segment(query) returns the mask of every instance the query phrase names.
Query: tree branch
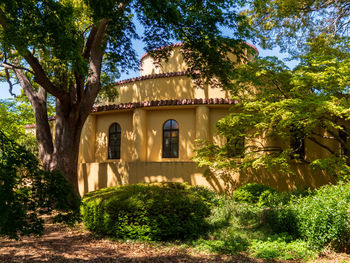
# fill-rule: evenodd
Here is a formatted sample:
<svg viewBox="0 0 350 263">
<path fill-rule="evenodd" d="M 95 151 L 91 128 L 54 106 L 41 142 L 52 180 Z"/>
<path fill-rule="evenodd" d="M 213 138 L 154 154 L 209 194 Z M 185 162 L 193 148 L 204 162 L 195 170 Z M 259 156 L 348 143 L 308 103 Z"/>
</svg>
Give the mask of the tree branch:
<svg viewBox="0 0 350 263">
<path fill-rule="evenodd" d="M 306 137 L 310 140 L 316 144 L 327 150 L 332 154 L 336 156 L 337 156 L 337 153 L 336 153 L 329 147 L 325 145 L 320 142 L 315 138 L 310 136 L 311 137 Z"/>
<path fill-rule="evenodd" d="M 86 43 L 85 48 L 83 55 L 83 56 L 85 59 L 89 58 L 92 46 L 97 32 L 97 30 L 96 26 L 93 26 L 91 30 Z"/>
<path fill-rule="evenodd" d="M 13 68 L 24 70 L 34 75 L 35 73 L 29 69 L 26 68 L 21 66 L 17 66 L 7 62 L 2 62 L 4 63 L 0 63 L 0 66 L 5 68 L 6 69 L 15 69 Z"/>
<path fill-rule="evenodd" d="M 6 80 L 8 82 L 9 86 L 9 91 L 11 95 L 12 96 L 16 97 L 16 96 L 13 92 L 13 82 L 12 84 L 10 76 L 9 72 L 9 69 L 7 68 L 5 68 Z"/>
<path fill-rule="evenodd" d="M 100 82 L 100 77 L 102 64 L 102 60 L 104 52 L 105 47 L 102 45 L 107 27 L 108 21 L 107 19 L 101 19 L 97 28 L 95 36 L 91 46 L 91 58 L 89 64 L 89 70 L 91 74 L 88 78 L 86 83 L 86 87 L 84 97 L 84 104 L 81 109 L 89 112 L 101 87 Z"/>
<path fill-rule="evenodd" d="M 33 73 L 35 77 L 34 80 L 36 82 L 44 88 L 50 93 L 55 96 L 63 100 L 67 95 L 65 91 L 61 88 L 57 87 L 50 81 L 38 60 L 29 50 L 25 47 L 18 48 L 18 44 L 14 43 L 14 47 L 15 46 L 17 50 L 21 50 L 25 49 L 24 54 L 21 54 L 23 57 L 31 67 L 33 69 Z M 0 24 L 6 32 L 7 29 L 8 31 L 8 24 L 6 20 L 6 17 L 2 9 L 0 7 Z"/>
</svg>

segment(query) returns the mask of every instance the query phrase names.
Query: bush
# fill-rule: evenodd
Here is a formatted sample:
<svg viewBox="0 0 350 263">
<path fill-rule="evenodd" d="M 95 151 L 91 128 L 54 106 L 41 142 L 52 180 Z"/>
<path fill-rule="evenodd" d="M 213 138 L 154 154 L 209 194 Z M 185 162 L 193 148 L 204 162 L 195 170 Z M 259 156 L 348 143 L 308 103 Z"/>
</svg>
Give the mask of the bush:
<svg viewBox="0 0 350 263">
<path fill-rule="evenodd" d="M 267 200 L 269 195 L 272 195 L 277 193 L 278 192 L 274 189 L 268 186 L 262 184 L 254 183 L 250 183 L 236 189 L 233 194 L 233 200 L 237 201 L 238 202 L 245 202 L 253 204 L 257 204 L 260 200 L 260 205 L 264 205 L 265 201 L 266 200 Z M 262 199 L 259 198 L 262 196 Z"/>
<path fill-rule="evenodd" d="M 313 246 L 317 248 L 321 248 L 329 244 L 338 249 L 342 250 L 349 246 L 350 236 L 350 230 L 349 226 L 350 220 L 349 210 L 350 200 L 350 185 L 349 183 L 345 185 L 330 185 L 322 187 L 314 192 L 314 194 L 303 198 L 295 199 L 292 203 L 292 205 L 297 217 L 299 231 L 302 237 L 306 239 Z"/>
<path fill-rule="evenodd" d="M 288 206 L 284 206 L 282 207 L 277 207 L 269 209 L 265 211 L 264 220 L 271 228 L 274 233 L 278 234 L 287 233 L 295 238 L 297 238 L 300 236 L 298 226 L 298 222 L 296 214 L 296 211 Z"/>
<path fill-rule="evenodd" d="M 192 189 L 184 184 L 167 183 L 165 184 L 139 184 L 122 186 L 103 189 L 86 194 L 83 199 L 82 206 L 82 211 L 83 221 L 88 229 L 98 234 L 110 236 L 125 239 L 129 238 L 133 239 L 152 240 L 189 239 L 196 237 L 207 230 L 207 225 L 204 219 L 210 215 L 210 203 L 207 195 L 201 195 L 201 191 Z"/>
<path fill-rule="evenodd" d="M 64 175 L 58 172 L 48 172 L 41 169 L 39 162 L 34 155 L 21 146 L 9 139 L 0 130 L 0 224 L 0 235 L 4 235 L 12 238 L 16 238 L 20 235 L 41 234 L 43 231 L 43 221 L 39 216 L 45 214 L 51 214 L 52 211 L 57 209 L 60 213 L 56 219 L 67 221 L 75 220 L 78 216 L 80 203 L 79 199 L 75 194 L 72 187 L 66 179 Z"/>
</svg>

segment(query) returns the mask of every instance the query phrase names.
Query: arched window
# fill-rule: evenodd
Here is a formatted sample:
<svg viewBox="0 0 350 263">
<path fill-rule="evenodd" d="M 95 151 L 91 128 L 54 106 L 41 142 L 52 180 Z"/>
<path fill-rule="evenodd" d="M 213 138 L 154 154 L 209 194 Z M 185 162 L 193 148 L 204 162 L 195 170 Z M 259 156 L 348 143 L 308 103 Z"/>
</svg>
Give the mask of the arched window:
<svg viewBox="0 0 350 263">
<path fill-rule="evenodd" d="M 110 126 L 109 131 L 108 150 L 108 159 L 120 159 L 121 139 L 121 128 L 119 124 L 118 123 L 114 123 Z"/>
<path fill-rule="evenodd" d="M 162 157 L 165 158 L 178 158 L 179 144 L 179 128 L 178 123 L 174 120 L 168 120 L 164 123 L 163 128 L 163 144 Z"/>
</svg>

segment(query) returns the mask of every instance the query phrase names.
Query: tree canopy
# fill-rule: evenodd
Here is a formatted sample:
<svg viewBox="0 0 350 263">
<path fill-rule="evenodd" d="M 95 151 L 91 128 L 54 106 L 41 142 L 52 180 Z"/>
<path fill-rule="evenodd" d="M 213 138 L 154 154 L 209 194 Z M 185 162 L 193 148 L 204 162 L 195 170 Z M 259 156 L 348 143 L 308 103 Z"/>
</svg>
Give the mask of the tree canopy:
<svg viewBox="0 0 350 263">
<path fill-rule="evenodd" d="M 349 90 L 350 86 L 349 17 L 349 1 L 287 1 L 271 0 L 261 1 L 251 1 L 251 23 L 258 29 L 262 44 L 279 45 L 281 49 L 290 52 L 290 58 L 297 59 L 298 63 L 294 69 L 288 68 L 285 63 L 274 57 L 258 58 L 254 61 L 236 67 L 234 71 L 235 77 L 234 84 L 230 91 L 239 102 L 234 108 L 232 113 L 217 124 L 218 132 L 227 138 L 227 144 L 223 146 L 211 144 L 198 150 L 196 160 L 202 165 L 208 165 L 214 173 L 219 171 L 224 175 L 234 171 L 243 171 L 249 168 L 257 169 L 262 168 L 277 169 L 283 173 L 293 173 L 292 164 L 299 163 L 306 164 L 315 169 L 321 169 L 338 178 L 348 180 L 350 176 L 350 127 L 348 122 L 350 118 Z M 240 141 L 244 141 L 244 154 L 234 156 L 230 155 Z M 320 153 L 311 153 L 309 145 L 319 147 Z"/>
<path fill-rule="evenodd" d="M 250 36 L 249 25 L 245 15 L 238 13 L 245 1 L 191 0 L 130 0 L 122 1 L 108 0 L 104 1 L 92 0 L 44 0 L 40 1 L 28 0 L 5 0 L 0 3 L 0 51 L 3 71 L 1 78 L 13 87 L 12 79 L 16 79 L 23 89 L 34 109 L 38 144 L 40 157 L 46 169 L 58 169 L 64 171 L 77 190 L 77 166 L 78 150 L 81 130 L 98 94 L 116 95 L 113 84 L 123 71 L 127 71 L 139 66 L 132 44 L 132 39 L 140 39 L 145 43 L 147 52 L 175 41 L 184 42 L 185 58 L 190 66 L 188 74 L 200 72 L 203 79 L 208 82 L 213 76 L 217 76 L 225 86 L 231 84 L 231 71 L 233 64 L 226 56 L 227 52 L 235 53 L 240 58 L 244 58 L 243 49 L 250 48 L 242 42 Z M 47 97 L 49 93 L 56 98 L 55 140 L 53 141 L 48 122 L 47 107 Z M 141 37 L 136 33 L 134 20 L 139 19 L 145 29 Z M 171 48 L 152 51 L 153 57 L 164 58 Z M 222 32 L 223 28 L 229 29 L 231 33 L 226 37 Z"/>
</svg>

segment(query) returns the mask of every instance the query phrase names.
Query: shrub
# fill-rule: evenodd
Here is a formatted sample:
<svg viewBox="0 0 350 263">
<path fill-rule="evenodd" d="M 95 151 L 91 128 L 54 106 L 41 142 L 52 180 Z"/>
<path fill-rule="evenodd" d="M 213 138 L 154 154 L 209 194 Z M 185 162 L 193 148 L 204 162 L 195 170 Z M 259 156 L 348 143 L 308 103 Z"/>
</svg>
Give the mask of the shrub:
<svg viewBox="0 0 350 263">
<path fill-rule="evenodd" d="M 263 205 L 266 198 L 266 196 L 271 195 L 276 193 L 278 192 L 274 189 L 268 186 L 262 184 L 254 183 L 250 183 L 236 189 L 233 194 L 233 200 L 240 202 L 245 202 L 255 204 L 259 202 L 260 200 L 261 195 L 264 194 L 263 197 L 264 199 L 261 200 L 261 205 Z"/>
<path fill-rule="evenodd" d="M 206 231 L 207 227 L 204 219 L 210 215 L 210 204 L 205 196 L 201 196 L 200 191 L 194 190 L 183 184 L 140 184 L 130 185 L 108 188 L 86 194 L 82 203 L 82 209 L 83 221 L 88 229 L 96 233 L 124 239 L 129 238 L 133 239 L 154 240 L 188 239 L 193 238 Z"/>
<path fill-rule="evenodd" d="M 269 209 L 265 211 L 264 220 L 264 222 L 268 224 L 271 228 L 273 232 L 278 234 L 287 233 L 295 238 L 297 238 L 300 236 L 298 226 L 298 222 L 295 210 L 288 206 L 284 206 L 280 207 L 276 207 Z"/>
<path fill-rule="evenodd" d="M 350 220 L 349 210 L 350 198 L 350 185 L 349 183 L 345 185 L 328 185 L 316 190 L 314 194 L 303 198 L 295 199 L 292 204 L 293 208 L 296 213 L 299 231 L 302 237 L 306 239 L 313 247 L 320 248 L 330 244 L 334 247 L 341 250 L 346 248 L 349 244 L 350 238 L 350 230 L 349 226 Z"/>
<path fill-rule="evenodd" d="M 4 235 L 12 238 L 16 238 L 20 235 L 41 234 L 43 231 L 43 221 L 39 215 L 48 214 L 57 209 L 60 212 L 57 219 L 67 221 L 75 220 L 78 216 L 80 203 L 79 199 L 75 194 L 72 187 L 66 179 L 64 175 L 58 172 L 48 172 L 41 169 L 39 162 L 34 155 L 21 146 L 9 139 L 0 130 L 0 224 L 0 235 Z"/>
</svg>

